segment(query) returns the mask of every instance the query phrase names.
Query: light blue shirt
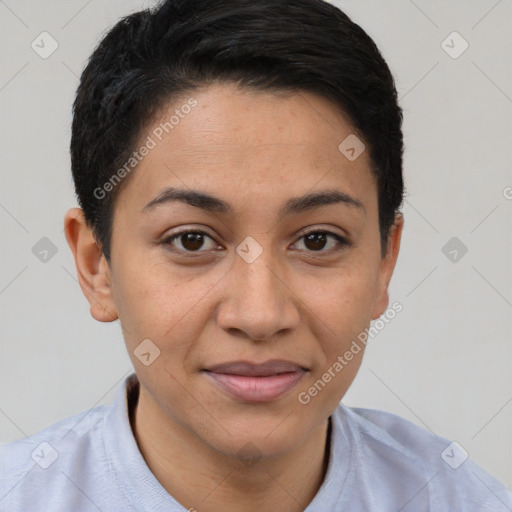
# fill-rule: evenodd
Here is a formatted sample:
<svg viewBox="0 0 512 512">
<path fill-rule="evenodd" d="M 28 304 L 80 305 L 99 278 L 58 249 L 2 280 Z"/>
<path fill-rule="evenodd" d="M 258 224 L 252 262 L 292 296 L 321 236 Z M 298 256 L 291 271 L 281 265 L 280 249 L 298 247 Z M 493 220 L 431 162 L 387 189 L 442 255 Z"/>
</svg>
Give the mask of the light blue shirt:
<svg viewBox="0 0 512 512">
<path fill-rule="evenodd" d="M 395 415 L 375 410 L 351 408 L 340 405 L 333 414 L 329 464 L 324 482 L 305 512 L 369 511 L 388 512 L 508 512 L 512 511 L 512 493 L 471 461 L 462 447 L 430 433 Z M 99 406 L 61 421 L 27 438 L 4 444 L 0 448 L 0 512 L 129 512 L 184 512 L 188 509 L 178 503 L 161 485 L 147 466 L 138 448 L 130 426 L 128 405 L 138 393 L 138 381 L 134 373 L 119 387 L 113 404 Z M 283 511 L 277 504 L 275 510 Z"/>
</svg>

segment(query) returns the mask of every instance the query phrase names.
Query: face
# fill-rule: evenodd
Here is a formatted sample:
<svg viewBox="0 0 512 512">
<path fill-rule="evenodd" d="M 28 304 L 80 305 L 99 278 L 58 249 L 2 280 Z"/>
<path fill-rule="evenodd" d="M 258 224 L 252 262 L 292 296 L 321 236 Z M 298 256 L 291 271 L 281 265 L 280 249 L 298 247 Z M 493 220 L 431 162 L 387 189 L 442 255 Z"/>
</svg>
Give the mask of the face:
<svg viewBox="0 0 512 512">
<path fill-rule="evenodd" d="M 233 85 L 220 84 L 192 92 L 174 103 L 140 135 L 141 146 L 151 137 L 155 143 L 120 191 L 114 209 L 110 267 L 105 267 L 105 285 L 88 293 L 94 317 L 103 321 L 120 318 L 127 347 L 141 385 L 141 398 L 167 425 L 177 425 L 220 453 L 235 454 L 250 441 L 265 457 L 286 453 L 326 422 L 355 378 L 365 346 L 340 368 L 334 364 L 349 350 L 355 338 L 388 307 L 387 287 L 397 256 L 401 227 L 399 223 L 390 236 L 386 258 L 381 255 L 376 181 L 366 151 L 355 160 L 347 158 L 337 146 L 356 130 L 330 102 L 312 94 L 276 94 L 238 89 Z M 160 128 L 178 109 L 182 113 L 168 134 Z M 94 304 L 103 303 L 102 314 Z"/>
</svg>

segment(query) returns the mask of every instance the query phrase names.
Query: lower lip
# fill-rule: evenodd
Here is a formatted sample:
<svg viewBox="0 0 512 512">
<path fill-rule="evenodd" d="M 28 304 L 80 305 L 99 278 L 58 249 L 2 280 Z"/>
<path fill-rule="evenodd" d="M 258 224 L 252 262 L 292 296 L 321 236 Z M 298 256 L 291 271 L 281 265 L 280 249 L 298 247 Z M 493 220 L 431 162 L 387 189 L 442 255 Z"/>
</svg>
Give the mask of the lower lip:
<svg viewBox="0 0 512 512">
<path fill-rule="evenodd" d="M 268 402 L 276 399 L 296 386 L 299 381 L 303 376 L 305 372 L 301 371 L 297 371 L 283 374 L 260 377 L 246 376 L 206 372 L 206 373 L 214 382 L 217 385 L 232 396 L 241 400 L 259 402 Z"/>
</svg>

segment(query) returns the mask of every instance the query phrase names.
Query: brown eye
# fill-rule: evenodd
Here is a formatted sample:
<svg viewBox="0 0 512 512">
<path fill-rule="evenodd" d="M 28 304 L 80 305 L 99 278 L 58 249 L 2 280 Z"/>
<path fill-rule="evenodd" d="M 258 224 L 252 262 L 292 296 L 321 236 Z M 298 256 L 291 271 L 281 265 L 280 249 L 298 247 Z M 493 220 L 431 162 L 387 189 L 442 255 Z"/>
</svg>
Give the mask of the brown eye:
<svg viewBox="0 0 512 512">
<path fill-rule="evenodd" d="M 309 234 L 304 237 L 305 241 L 305 245 L 308 249 L 313 250 L 320 250 L 324 248 L 326 244 L 328 238 L 325 233 L 319 232 Z"/>
<path fill-rule="evenodd" d="M 213 243 L 211 248 L 217 248 L 219 247 L 211 237 L 202 231 L 182 231 L 164 239 L 162 243 L 170 246 L 178 251 L 185 252 L 206 252 L 206 250 L 200 250 L 208 239 L 212 241 Z M 176 242 L 178 242 L 181 247 L 176 247 Z"/>
<path fill-rule="evenodd" d="M 304 240 L 304 245 L 308 251 L 317 252 L 329 252 L 332 250 L 338 250 L 350 244 L 346 239 L 334 233 L 326 231 L 312 231 L 303 235 L 299 240 Z M 333 239 L 334 243 L 324 251 L 324 249 L 328 244 L 328 239 Z"/>
<path fill-rule="evenodd" d="M 162 242 L 163 245 L 168 246 L 174 251 L 184 253 L 205 253 L 212 249 L 223 249 L 209 235 L 201 231 L 193 231 L 189 230 L 176 233 L 166 238 Z M 306 252 L 324 253 L 328 253 L 342 249 L 346 246 L 350 245 L 346 239 L 332 232 L 316 230 L 305 234 L 298 240 L 303 241 Z M 205 247 L 209 239 L 211 247 Z M 333 240 L 329 246 L 329 240 Z"/>
<path fill-rule="evenodd" d="M 188 250 L 195 251 L 201 248 L 204 243 L 204 238 L 203 234 L 199 233 L 185 233 L 180 235 L 180 240 L 183 247 Z"/>
</svg>

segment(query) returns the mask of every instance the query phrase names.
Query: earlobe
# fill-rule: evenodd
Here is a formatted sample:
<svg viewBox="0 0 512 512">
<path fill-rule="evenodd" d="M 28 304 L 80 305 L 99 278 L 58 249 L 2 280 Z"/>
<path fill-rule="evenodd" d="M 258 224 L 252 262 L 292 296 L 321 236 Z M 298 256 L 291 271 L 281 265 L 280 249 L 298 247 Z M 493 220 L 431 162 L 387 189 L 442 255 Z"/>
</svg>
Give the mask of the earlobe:
<svg viewBox="0 0 512 512">
<path fill-rule="evenodd" d="M 82 208 L 72 208 L 65 214 L 64 227 L 66 239 L 74 257 L 79 284 L 90 305 L 90 310 L 92 317 L 101 322 L 112 322 L 118 318 L 112 291 L 110 271 L 108 264 L 91 230 L 85 220 Z"/>
<path fill-rule="evenodd" d="M 386 310 L 389 304 L 389 295 L 388 288 L 397 260 L 399 252 L 404 221 L 403 215 L 399 213 L 395 216 L 395 220 L 388 237 L 387 248 L 386 254 L 381 261 L 379 273 L 379 280 L 376 300 L 372 316 L 372 320 L 379 318 Z"/>
</svg>

